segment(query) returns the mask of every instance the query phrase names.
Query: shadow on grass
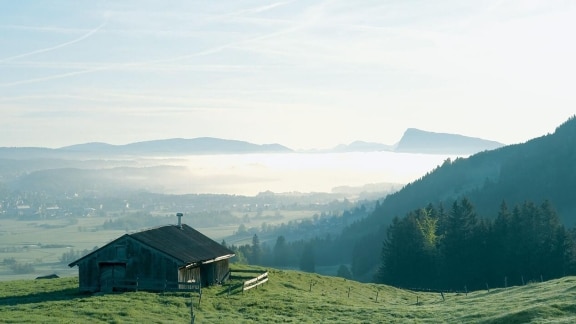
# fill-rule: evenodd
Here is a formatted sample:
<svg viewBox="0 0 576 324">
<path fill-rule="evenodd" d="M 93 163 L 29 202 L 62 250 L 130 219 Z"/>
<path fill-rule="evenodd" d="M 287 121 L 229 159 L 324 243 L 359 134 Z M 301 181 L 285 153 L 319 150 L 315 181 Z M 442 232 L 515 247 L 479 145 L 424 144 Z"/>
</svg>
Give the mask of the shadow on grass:
<svg viewBox="0 0 576 324">
<path fill-rule="evenodd" d="M 0 297 L 0 306 L 12 306 L 26 304 L 38 303 L 56 301 L 63 301 L 72 300 L 85 297 L 91 295 L 79 292 L 78 288 L 68 288 L 68 289 L 46 292 L 40 292 L 26 295 L 9 297 Z"/>
<path fill-rule="evenodd" d="M 242 292 L 243 283 L 234 283 L 236 284 L 231 284 L 224 286 L 224 289 L 216 294 L 218 296 L 222 296 L 230 294 L 230 295 L 234 295 Z"/>
</svg>

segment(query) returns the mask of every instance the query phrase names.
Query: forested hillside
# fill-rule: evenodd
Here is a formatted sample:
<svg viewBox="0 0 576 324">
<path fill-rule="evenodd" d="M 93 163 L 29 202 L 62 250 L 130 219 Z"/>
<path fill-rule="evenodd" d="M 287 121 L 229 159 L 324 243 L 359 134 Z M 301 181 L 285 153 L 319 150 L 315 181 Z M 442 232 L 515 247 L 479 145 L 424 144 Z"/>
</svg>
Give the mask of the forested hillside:
<svg viewBox="0 0 576 324">
<path fill-rule="evenodd" d="M 474 208 L 478 218 L 492 220 L 497 218 L 501 204 L 505 202 L 508 206 L 522 205 L 526 200 L 538 204 L 546 200 L 556 210 L 560 221 L 569 228 L 576 223 L 576 200 L 574 196 L 576 189 L 576 118 L 572 117 L 556 129 L 554 133 L 534 139 L 522 144 L 507 146 L 491 151 L 482 152 L 467 158 L 459 158 L 454 161 L 446 160 L 443 164 L 399 191 L 386 197 L 380 203 L 369 217 L 350 226 L 344 230 L 338 241 L 338 246 L 347 246 L 355 277 L 370 281 L 379 263 L 382 243 L 386 237 L 387 228 L 395 217 L 403 217 L 413 210 L 433 204 L 439 206 L 450 207 L 455 201 L 466 198 Z"/>
<path fill-rule="evenodd" d="M 417 207 L 440 202 L 451 204 L 454 199 L 469 197 L 481 216 L 495 217 L 500 202 L 504 200 L 511 206 L 527 200 L 538 201 L 548 198 L 556 208 L 563 222 L 573 226 L 576 222 L 576 202 L 571 194 L 576 190 L 576 118 L 572 117 L 550 134 L 526 142 L 476 154 L 468 158 L 459 158 L 454 161 L 446 160 L 444 164 L 418 180 L 405 186 L 402 190 L 387 197 L 373 215 L 373 219 L 382 224 L 389 222 L 395 216 L 400 216 Z"/>
</svg>

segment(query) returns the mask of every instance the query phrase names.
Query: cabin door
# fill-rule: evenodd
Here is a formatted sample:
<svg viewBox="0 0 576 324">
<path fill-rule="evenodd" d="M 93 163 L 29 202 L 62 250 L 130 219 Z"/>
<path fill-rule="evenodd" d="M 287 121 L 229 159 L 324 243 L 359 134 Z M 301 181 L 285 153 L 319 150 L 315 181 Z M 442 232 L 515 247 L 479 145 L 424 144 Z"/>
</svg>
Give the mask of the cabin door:
<svg viewBox="0 0 576 324">
<path fill-rule="evenodd" d="M 205 286 L 209 286 L 214 284 L 215 282 L 214 263 L 211 263 L 207 264 L 201 265 L 201 275 L 202 285 Z"/>
<path fill-rule="evenodd" d="M 124 286 L 126 277 L 126 263 L 100 263 L 100 290 L 104 292 L 109 292 L 113 291 L 115 287 Z"/>
</svg>

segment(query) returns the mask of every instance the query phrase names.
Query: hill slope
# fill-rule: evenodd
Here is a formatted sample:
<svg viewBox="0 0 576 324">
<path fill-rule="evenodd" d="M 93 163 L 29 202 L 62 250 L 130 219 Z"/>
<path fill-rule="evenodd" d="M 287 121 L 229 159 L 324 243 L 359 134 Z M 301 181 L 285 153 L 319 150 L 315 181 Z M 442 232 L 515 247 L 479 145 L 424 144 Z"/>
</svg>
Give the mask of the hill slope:
<svg viewBox="0 0 576 324">
<path fill-rule="evenodd" d="M 362 266 L 356 266 L 354 270 L 357 279 L 372 280 L 372 273 L 380 263 L 379 257 L 382 247 L 382 243 L 386 236 L 386 229 L 394 217 L 403 217 L 409 212 L 432 204 L 437 205 L 441 204 L 447 208 L 455 201 L 465 197 L 469 199 L 480 217 L 495 218 L 503 200 L 510 207 L 529 201 L 539 204 L 546 200 L 554 207 L 565 225 L 570 226 L 576 225 L 576 202 L 573 198 L 573 194 L 576 190 L 576 120 L 574 116 L 558 127 L 554 133 L 530 140 L 526 143 L 502 147 L 495 150 L 482 152 L 466 158 L 459 158 L 454 161 L 448 160 L 419 179 L 407 185 L 397 192 L 386 197 L 369 217 L 348 227 L 343 231 L 338 244 L 342 247 L 347 247 L 352 263 L 361 262 Z M 355 247 L 353 252 L 350 247 Z"/>
<path fill-rule="evenodd" d="M 524 286 L 473 292 L 466 294 L 444 293 L 445 301 L 439 293 L 416 293 L 382 285 L 364 284 L 339 278 L 322 276 L 294 271 L 271 270 L 269 282 L 258 288 L 241 293 L 236 289 L 228 296 L 228 286 L 212 287 L 203 290 L 201 302 L 197 294 L 183 293 L 158 293 L 136 292 L 108 294 L 86 295 L 77 293 L 77 278 L 68 278 L 48 280 L 0 282 L 0 318 L 7 323 L 38 322 L 109 323 L 141 323 L 190 322 L 190 305 L 192 301 L 197 323 L 272 323 L 276 322 L 311 323 L 505 323 L 575 322 L 576 318 L 576 308 L 573 301 L 576 297 L 576 278 L 572 277 Z"/>
<path fill-rule="evenodd" d="M 548 198 L 566 225 L 576 225 L 576 202 L 570 193 L 576 192 L 576 118 L 571 118 L 557 128 L 555 132 L 521 144 L 506 146 L 495 150 L 482 152 L 465 159 L 461 158 L 454 161 L 447 161 L 442 165 L 384 200 L 381 207 L 373 216 L 384 222 L 395 216 L 403 216 L 409 211 L 423 207 L 430 203 L 446 203 L 451 204 L 452 200 L 468 197 L 476 207 L 480 215 L 486 217 L 495 217 L 501 202 L 506 201 L 511 206 L 530 200 L 538 203 Z"/>
</svg>

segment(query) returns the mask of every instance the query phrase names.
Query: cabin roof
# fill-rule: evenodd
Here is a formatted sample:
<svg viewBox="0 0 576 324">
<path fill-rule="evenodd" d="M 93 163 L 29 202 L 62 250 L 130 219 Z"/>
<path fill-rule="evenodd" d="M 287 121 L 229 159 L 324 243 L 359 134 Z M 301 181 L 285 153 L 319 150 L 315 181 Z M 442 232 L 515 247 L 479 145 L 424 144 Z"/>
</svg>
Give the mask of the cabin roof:
<svg viewBox="0 0 576 324">
<path fill-rule="evenodd" d="M 182 226 L 172 225 L 166 225 L 134 233 L 124 235 L 123 237 L 127 236 L 176 259 L 187 265 L 190 264 L 215 261 L 218 259 L 226 259 L 234 256 L 234 252 L 230 250 L 189 226 L 183 223 Z M 109 245 L 113 244 L 119 239 L 116 239 L 97 250 L 69 264 L 70 268 L 84 259 Z"/>
</svg>

